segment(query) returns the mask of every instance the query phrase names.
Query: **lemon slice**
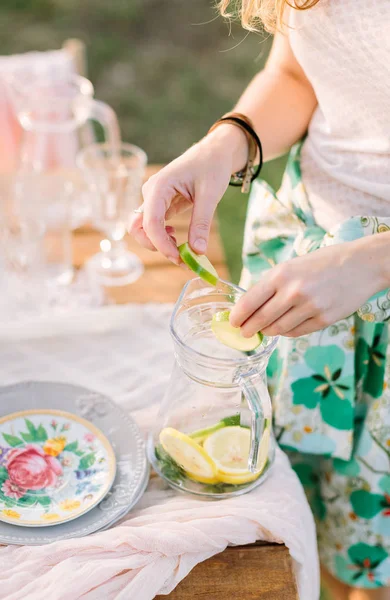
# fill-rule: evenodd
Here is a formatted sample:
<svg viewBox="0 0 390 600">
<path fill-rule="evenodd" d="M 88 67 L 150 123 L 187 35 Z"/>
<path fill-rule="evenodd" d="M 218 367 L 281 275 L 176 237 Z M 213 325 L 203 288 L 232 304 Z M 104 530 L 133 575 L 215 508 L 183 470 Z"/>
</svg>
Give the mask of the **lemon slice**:
<svg viewBox="0 0 390 600">
<path fill-rule="evenodd" d="M 202 483 L 213 484 L 219 482 L 216 473 L 216 467 L 214 462 L 202 447 L 187 435 L 173 428 L 168 427 L 162 430 L 159 437 L 160 442 L 164 449 L 175 462 L 182 467 L 188 477 Z"/>
<path fill-rule="evenodd" d="M 260 331 L 250 338 L 246 338 L 242 335 L 241 328 L 237 328 L 232 326 L 229 321 L 230 313 L 229 309 L 224 311 L 219 311 L 212 316 L 211 329 L 218 340 L 225 345 L 232 348 L 244 352 L 254 351 L 261 343 L 263 339 L 263 335 Z"/>
<path fill-rule="evenodd" d="M 198 255 L 192 250 L 187 242 L 179 246 L 178 248 L 180 256 L 184 263 L 201 278 L 205 281 L 215 286 L 217 284 L 219 277 L 217 272 L 206 256 L 202 255 Z"/>
<path fill-rule="evenodd" d="M 251 434 L 248 428 L 237 426 L 223 428 L 210 435 L 204 442 L 204 449 L 213 460 L 217 468 L 217 477 L 222 482 L 237 485 L 247 483 L 253 481 L 259 477 L 267 464 L 270 440 L 271 428 L 267 420 L 266 425 L 260 444 L 258 464 L 258 472 L 252 474 L 248 469 L 248 461 L 250 446 L 250 440 Z"/>
</svg>

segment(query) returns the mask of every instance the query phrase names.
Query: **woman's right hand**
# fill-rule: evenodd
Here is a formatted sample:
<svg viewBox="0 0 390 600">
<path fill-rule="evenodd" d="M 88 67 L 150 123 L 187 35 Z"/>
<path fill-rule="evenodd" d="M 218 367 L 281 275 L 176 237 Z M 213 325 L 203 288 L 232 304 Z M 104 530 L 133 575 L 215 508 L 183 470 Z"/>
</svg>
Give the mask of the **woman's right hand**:
<svg viewBox="0 0 390 600">
<path fill-rule="evenodd" d="M 244 166 L 247 158 L 247 142 L 244 133 L 236 126 L 225 124 L 220 126 L 148 180 L 143 187 L 143 213 L 134 216 L 130 225 L 130 232 L 140 244 L 151 250 L 160 252 L 177 265 L 181 262 L 176 242 L 174 228 L 166 224 L 173 216 L 188 209 L 192 209 L 192 213 L 188 236 L 188 240 L 193 250 L 200 255 L 206 253 L 211 223 L 216 207 L 228 187 L 231 174 Z"/>
</svg>

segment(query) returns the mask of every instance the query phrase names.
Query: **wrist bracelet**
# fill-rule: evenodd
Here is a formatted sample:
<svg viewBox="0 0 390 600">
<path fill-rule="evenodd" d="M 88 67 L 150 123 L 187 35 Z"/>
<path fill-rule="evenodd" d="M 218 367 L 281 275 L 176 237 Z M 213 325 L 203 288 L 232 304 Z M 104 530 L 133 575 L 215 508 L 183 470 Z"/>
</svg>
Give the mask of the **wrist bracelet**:
<svg viewBox="0 0 390 600">
<path fill-rule="evenodd" d="M 241 113 L 232 112 L 226 114 L 220 119 L 210 128 L 209 133 L 222 124 L 231 124 L 240 128 L 246 136 L 248 144 L 248 158 L 246 166 L 241 170 L 233 174 L 230 183 L 233 186 L 240 186 L 242 193 L 248 193 L 250 190 L 250 185 L 260 174 L 263 162 L 263 154 L 261 142 L 254 129 L 252 121 L 245 115 Z M 259 163 L 255 168 L 254 163 L 256 159 L 257 151 L 259 152 Z"/>
</svg>

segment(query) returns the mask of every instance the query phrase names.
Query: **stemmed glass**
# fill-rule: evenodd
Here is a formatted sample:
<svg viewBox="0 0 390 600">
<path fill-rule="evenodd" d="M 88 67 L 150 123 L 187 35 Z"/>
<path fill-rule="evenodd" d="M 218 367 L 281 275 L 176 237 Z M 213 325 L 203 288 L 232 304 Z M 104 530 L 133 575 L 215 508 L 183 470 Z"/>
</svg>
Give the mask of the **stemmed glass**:
<svg viewBox="0 0 390 600">
<path fill-rule="evenodd" d="M 139 204 L 140 193 L 147 160 L 145 152 L 136 146 L 124 143 L 119 145 L 101 144 L 93 144 L 80 151 L 77 161 L 78 166 L 84 174 L 89 187 L 92 209 L 92 220 L 97 229 L 103 232 L 107 237 L 100 242 L 100 252 L 87 261 L 86 268 L 91 271 L 99 282 L 105 286 L 118 286 L 130 284 L 137 280 L 142 274 L 144 269 L 141 261 L 135 254 L 128 251 L 124 238 L 131 213 Z"/>
</svg>

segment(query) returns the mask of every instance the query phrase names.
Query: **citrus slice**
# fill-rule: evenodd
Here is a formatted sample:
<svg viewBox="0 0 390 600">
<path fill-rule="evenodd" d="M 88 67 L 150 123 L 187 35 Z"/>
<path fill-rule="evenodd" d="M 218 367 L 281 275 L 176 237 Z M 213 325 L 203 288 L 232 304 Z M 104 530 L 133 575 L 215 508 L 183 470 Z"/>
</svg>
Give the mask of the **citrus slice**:
<svg viewBox="0 0 390 600">
<path fill-rule="evenodd" d="M 237 328 L 232 326 L 229 321 L 230 313 L 229 309 L 215 313 L 212 318 L 211 328 L 215 336 L 220 342 L 229 347 L 244 352 L 254 351 L 261 343 L 263 339 L 263 334 L 259 332 L 249 338 L 246 338 L 242 335 L 241 328 Z"/>
<path fill-rule="evenodd" d="M 196 443 L 201 444 L 213 433 L 224 427 L 224 423 L 218 423 L 214 425 L 204 429 L 195 431 L 189 434 L 190 438 L 194 440 Z"/>
<path fill-rule="evenodd" d="M 249 483 L 256 480 L 260 475 L 260 473 L 251 473 L 248 471 L 247 473 L 239 475 L 230 475 L 223 473 L 218 473 L 218 479 L 220 482 L 232 485 L 240 485 L 244 484 Z"/>
<path fill-rule="evenodd" d="M 222 419 L 217 423 L 208 427 L 194 431 L 188 435 L 199 444 L 201 444 L 213 433 L 224 427 L 236 425 L 240 425 L 240 414 L 235 415 L 226 417 Z"/>
<path fill-rule="evenodd" d="M 205 281 L 215 286 L 217 284 L 219 277 L 217 272 L 206 256 L 196 254 L 189 246 L 188 241 L 178 247 L 179 253 L 181 258 L 186 265 L 201 278 Z"/>
<path fill-rule="evenodd" d="M 250 442 L 251 434 L 248 428 L 237 426 L 223 428 L 211 434 L 204 442 L 204 449 L 213 460 L 216 466 L 218 479 L 222 482 L 238 485 L 250 482 L 258 478 L 264 469 L 268 460 L 268 455 L 271 429 L 267 422 L 260 444 L 258 464 L 258 471 L 252 474 L 248 469 L 248 460 L 250 448 Z"/>
<path fill-rule="evenodd" d="M 212 484 L 218 482 L 216 475 L 216 467 L 214 462 L 203 448 L 194 440 L 187 435 L 173 428 L 168 427 L 162 430 L 159 437 L 160 442 L 164 449 L 175 462 L 182 467 L 188 477 L 202 483 Z"/>
</svg>

